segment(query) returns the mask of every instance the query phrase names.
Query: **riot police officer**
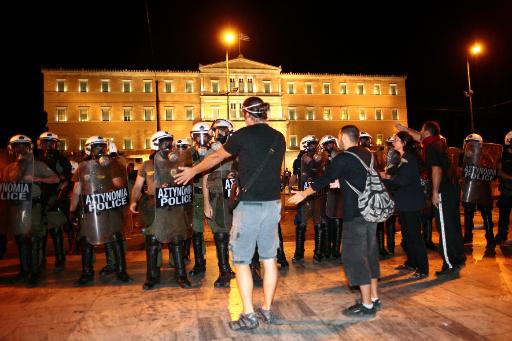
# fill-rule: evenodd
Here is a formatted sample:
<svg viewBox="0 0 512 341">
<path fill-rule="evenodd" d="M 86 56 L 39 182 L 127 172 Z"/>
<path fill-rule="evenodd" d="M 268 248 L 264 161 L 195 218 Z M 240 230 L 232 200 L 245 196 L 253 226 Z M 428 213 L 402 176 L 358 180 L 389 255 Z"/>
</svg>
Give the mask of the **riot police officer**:
<svg viewBox="0 0 512 341">
<path fill-rule="evenodd" d="M 231 228 L 233 216 L 228 207 L 228 202 L 236 174 L 236 160 L 232 157 L 226 159 L 203 175 L 204 214 L 214 234 L 219 271 L 219 275 L 213 286 L 217 288 L 228 288 L 230 285 L 230 280 L 235 277 L 229 263 L 229 235 Z M 233 132 L 233 125 L 229 120 L 223 119 L 217 119 L 212 124 L 210 130 L 210 134 L 213 138 L 214 142 L 207 154 L 208 155 L 219 149 L 224 144 L 225 144 Z"/>
<path fill-rule="evenodd" d="M 50 132 L 44 132 L 39 136 L 38 145 L 41 151 L 38 156 L 38 160 L 43 162 L 55 173 L 59 176 L 59 184 L 43 184 L 43 196 L 42 200 L 45 206 L 46 219 L 45 220 L 46 233 L 43 242 L 43 264 L 45 263 L 47 234 L 50 234 L 53 242 L 55 258 L 55 271 L 63 271 L 65 264 L 65 257 L 63 227 L 67 222 L 69 203 L 69 193 L 71 189 L 71 165 L 68 159 L 59 152 L 58 148 L 59 139 L 57 134 Z"/>
<path fill-rule="evenodd" d="M 464 209 L 464 242 L 471 243 L 473 239 L 473 220 L 476 209 L 480 211 L 482 216 L 487 244 L 486 248 L 495 248 L 495 243 L 493 230 L 492 213 L 493 201 L 492 197 L 491 182 L 495 179 L 498 160 L 501 156 L 502 146 L 483 142 L 482 136 L 473 133 L 467 136 L 464 141 L 464 154 L 463 165 L 464 179 L 462 199 L 462 205 Z"/>
<path fill-rule="evenodd" d="M 327 193 L 326 204 L 327 228 L 327 232 L 325 240 L 324 254 L 328 259 L 331 254 L 333 258 L 337 259 L 341 257 L 341 243 L 343 219 L 343 203 L 341 191 L 338 187 L 335 189 L 329 189 Z M 322 150 L 327 155 L 328 163 L 341 152 L 339 149 L 337 139 L 331 135 L 326 135 L 321 138 L 319 143 Z"/>
<path fill-rule="evenodd" d="M 42 202 L 42 184 L 57 184 L 59 180 L 58 176 L 43 162 L 34 160 L 33 153 L 33 145 L 31 140 L 28 136 L 19 134 L 12 137 L 9 142 L 8 149 L 9 154 L 0 158 L 4 160 L 0 165 L 1 169 L 0 188 L 0 202 L 2 217 L 6 219 L 6 224 L 1 224 L 8 227 L 9 233 L 13 234 L 17 245 L 20 262 L 20 272 L 16 279 L 28 279 L 28 286 L 33 287 L 38 285 L 40 278 L 42 247 L 45 231 L 43 223 L 44 213 L 44 206 Z"/>
<path fill-rule="evenodd" d="M 322 246 L 326 237 L 327 230 L 324 220 L 326 197 L 325 193 L 321 192 L 308 198 L 302 202 L 300 206 L 301 214 L 299 221 L 299 225 L 296 226 L 296 249 L 292 262 L 302 262 L 304 257 L 304 245 L 308 218 L 312 218 L 314 222 L 315 236 L 315 246 L 313 259 L 315 263 L 320 262 L 324 256 Z M 300 190 L 306 190 L 316 180 L 322 176 L 327 160 L 325 156 L 318 152 L 318 145 L 319 141 L 317 137 L 313 135 L 306 135 L 300 142 L 301 147 L 305 152 L 301 159 Z"/>
<path fill-rule="evenodd" d="M 144 290 L 153 289 L 160 280 L 160 268 L 159 255 L 161 255 L 161 244 L 170 244 L 171 251 L 175 267 L 175 279 L 178 285 L 183 288 L 191 288 L 191 284 L 188 278 L 185 267 L 184 251 L 185 241 L 191 235 L 193 214 L 192 199 L 193 194 L 192 185 L 177 185 L 174 181 L 174 177 L 177 173 L 179 167 L 192 165 L 192 153 L 190 149 L 184 150 L 172 150 L 173 136 L 165 131 L 158 131 L 151 136 L 151 147 L 155 152 L 150 160 L 145 161 L 139 172 L 131 194 L 130 211 L 138 215 L 137 202 L 141 195 L 141 190 L 145 182 L 148 186 L 147 194 L 152 204 L 144 209 L 153 211 L 154 219 L 144 230 L 146 246 L 147 269 L 146 280 L 143 286 Z"/>
<path fill-rule="evenodd" d="M 498 170 L 498 175 L 500 183 L 500 195 L 497 204 L 499 211 L 498 231 L 495 238 L 497 243 L 501 244 L 507 241 L 508 233 L 508 227 L 510 220 L 509 216 L 512 208 L 512 130 L 506 134 L 504 141 L 504 148 Z"/>
<path fill-rule="evenodd" d="M 202 178 L 201 176 L 195 176 L 193 183 L 193 189 L 194 193 L 193 200 L 193 226 L 192 243 L 194 251 L 195 264 L 193 268 L 189 273 L 190 276 L 200 276 L 204 274 L 206 270 L 204 231 L 204 202 Z M 191 128 L 190 135 L 194 144 L 192 151 L 192 155 L 193 165 L 200 163 L 205 157 L 210 146 L 211 137 L 210 134 L 210 125 L 205 122 L 198 122 Z"/>
<path fill-rule="evenodd" d="M 95 245 L 108 245 L 113 246 L 116 277 L 119 281 L 127 283 L 132 281 L 126 270 L 126 263 L 124 243 L 123 228 L 128 222 L 128 183 L 125 164 L 119 164 L 119 160 L 108 154 L 108 140 L 100 136 L 91 136 L 86 140 L 85 149 L 89 157 L 80 163 L 73 177 L 74 185 L 70 206 L 70 216 L 73 220 L 77 215 L 76 211 L 80 199 L 80 238 L 82 258 L 82 274 L 75 284 L 79 286 L 89 284 L 94 280 L 94 271 L 93 266 Z"/>
</svg>

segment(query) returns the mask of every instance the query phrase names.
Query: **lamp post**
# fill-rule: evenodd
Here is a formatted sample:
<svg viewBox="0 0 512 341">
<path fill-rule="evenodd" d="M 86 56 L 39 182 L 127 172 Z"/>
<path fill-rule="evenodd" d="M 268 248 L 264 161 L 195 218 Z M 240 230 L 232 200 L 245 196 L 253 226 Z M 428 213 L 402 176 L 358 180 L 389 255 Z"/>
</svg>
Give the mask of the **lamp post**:
<svg viewBox="0 0 512 341">
<path fill-rule="evenodd" d="M 471 133 L 474 133 L 474 121 L 473 110 L 472 101 L 473 91 L 471 88 L 470 70 L 469 61 L 469 56 L 467 56 L 467 64 L 466 62 L 467 69 L 468 87 L 468 91 L 464 93 L 466 94 L 466 95 L 469 99 L 470 123 L 470 127 Z M 482 51 L 482 45 L 478 43 L 475 43 L 474 45 L 470 47 L 469 52 L 470 55 L 475 56 L 481 53 Z"/>
<path fill-rule="evenodd" d="M 228 31 L 223 34 L 223 39 L 226 45 L 226 100 L 227 110 L 226 117 L 229 121 L 230 117 L 229 98 L 230 89 L 229 70 L 229 48 L 231 44 L 235 39 L 235 35 L 231 32 Z"/>
</svg>

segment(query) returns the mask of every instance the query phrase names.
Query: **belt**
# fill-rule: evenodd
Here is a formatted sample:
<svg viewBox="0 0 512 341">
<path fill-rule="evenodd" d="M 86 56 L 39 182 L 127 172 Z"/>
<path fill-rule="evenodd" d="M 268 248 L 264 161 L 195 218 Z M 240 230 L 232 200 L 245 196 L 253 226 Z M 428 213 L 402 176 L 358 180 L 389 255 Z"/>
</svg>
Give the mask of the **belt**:
<svg viewBox="0 0 512 341">
<path fill-rule="evenodd" d="M 202 188 L 196 187 L 194 187 L 194 193 L 197 194 L 203 194 L 203 192 Z"/>
</svg>

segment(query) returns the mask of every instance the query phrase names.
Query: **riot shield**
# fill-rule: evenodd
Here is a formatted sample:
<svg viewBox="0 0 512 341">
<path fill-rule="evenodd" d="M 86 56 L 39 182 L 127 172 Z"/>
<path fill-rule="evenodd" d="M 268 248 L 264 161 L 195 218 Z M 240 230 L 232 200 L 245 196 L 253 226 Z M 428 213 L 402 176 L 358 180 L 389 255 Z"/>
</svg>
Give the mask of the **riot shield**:
<svg viewBox="0 0 512 341">
<path fill-rule="evenodd" d="M 463 152 L 461 149 L 454 147 L 448 147 L 447 152 L 449 164 L 448 173 L 448 175 L 452 183 L 457 183 L 459 178 L 458 171 L 459 166 L 460 168 L 461 162 L 461 157 L 463 156 Z"/>
<path fill-rule="evenodd" d="M 98 160 L 81 161 L 77 170 L 81 189 L 82 218 L 81 227 L 82 233 L 90 244 L 97 245 L 108 243 L 114 241 L 114 233 L 123 231 L 128 221 L 128 211 L 129 195 L 127 186 L 126 169 L 120 162 L 114 158 L 103 157 Z"/>
<path fill-rule="evenodd" d="M 497 144 L 487 143 L 481 143 L 476 141 L 472 141 L 465 144 L 464 150 L 463 167 L 464 183 L 463 187 L 462 202 L 478 204 L 484 206 L 492 206 L 492 197 L 491 182 L 496 178 L 498 164 L 502 154 L 502 146 Z"/>
<path fill-rule="evenodd" d="M 305 153 L 301 159 L 300 190 L 304 190 L 310 187 L 312 183 L 323 175 L 325 165 L 327 161 L 325 157 L 319 153 L 313 154 Z"/>
<path fill-rule="evenodd" d="M 192 230 L 193 210 L 193 186 L 191 183 L 184 185 L 175 184 L 174 177 L 178 172 L 178 167 L 186 166 L 188 167 L 192 166 L 192 154 L 190 148 L 186 150 L 178 150 L 170 153 L 156 152 L 154 159 L 155 212 L 155 219 L 152 225 L 154 233 L 159 242 L 164 243 L 168 243 L 174 240 L 185 240 L 189 238 Z"/>
<path fill-rule="evenodd" d="M 34 160 L 32 152 L 23 156 L 13 157 L 2 151 L 0 154 L 0 213 L 5 222 L 0 225 L 6 229 L 0 232 L 15 235 L 24 235 L 29 234 L 31 228 L 32 208 L 32 184 L 34 165 Z"/>
</svg>

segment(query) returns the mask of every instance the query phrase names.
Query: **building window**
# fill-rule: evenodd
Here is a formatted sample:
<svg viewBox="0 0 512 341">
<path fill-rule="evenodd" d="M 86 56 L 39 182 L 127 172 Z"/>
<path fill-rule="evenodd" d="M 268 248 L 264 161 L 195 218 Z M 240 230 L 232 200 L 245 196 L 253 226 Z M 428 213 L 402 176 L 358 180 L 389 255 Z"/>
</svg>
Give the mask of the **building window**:
<svg viewBox="0 0 512 341">
<path fill-rule="evenodd" d="M 314 109 L 310 108 L 307 108 L 306 111 L 306 120 L 314 120 Z"/>
<path fill-rule="evenodd" d="M 228 91 L 236 91 L 235 86 L 235 79 L 234 77 L 230 77 L 229 82 L 229 87 Z"/>
<path fill-rule="evenodd" d="M 373 90 L 373 94 L 376 95 L 381 95 L 381 85 L 379 84 L 374 84 Z"/>
<path fill-rule="evenodd" d="M 287 84 L 288 88 L 288 94 L 295 94 L 295 84 L 293 83 L 289 83 Z"/>
<path fill-rule="evenodd" d="M 241 92 L 245 92 L 245 87 L 244 80 L 243 78 L 239 78 L 238 87 L 238 91 Z"/>
<path fill-rule="evenodd" d="M 289 147 L 292 148 L 296 148 L 298 147 L 297 140 L 297 136 L 295 135 L 290 135 L 290 140 Z"/>
<path fill-rule="evenodd" d="M 83 93 L 88 92 L 88 80 L 84 79 L 80 79 L 79 82 L 79 92 Z"/>
<path fill-rule="evenodd" d="M 122 83 L 123 89 L 121 90 L 125 93 L 131 93 L 132 89 L 132 84 L 131 80 L 123 80 Z"/>
<path fill-rule="evenodd" d="M 145 142 L 144 149 L 151 149 L 151 147 L 150 138 L 145 138 Z"/>
<path fill-rule="evenodd" d="M 211 92 L 215 93 L 219 93 L 219 81 L 217 80 L 212 80 L 211 83 Z"/>
<path fill-rule="evenodd" d="M 152 121 L 153 119 L 153 108 L 144 108 L 144 120 L 147 121 Z"/>
<path fill-rule="evenodd" d="M 101 80 L 101 92 L 110 92 L 110 80 Z"/>
<path fill-rule="evenodd" d="M 61 138 L 59 138 L 58 147 L 58 148 L 60 151 L 64 151 L 67 150 L 67 143 L 65 139 Z"/>
<path fill-rule="evenodd" d="M 390 84 L 390 95 L 397 95 L 397 85 L 395 84 Z"/>
<path fill-rule="evenodd" d="M 231 102 L 229 104 L 229 118 L 240 118 L 240 116 L 237 111 L 237 103 Z"/>
<path fill-rule="evenodd" d="M 382 145 L 383 143 L 383 134 L 376 134 L 376 145 Z"/>
<path fill-rule="evenodd" d="M 125 150 L 129 150 L 133 149 L 132 140 L 131 138 L 124 138 L 123 141 L 123 146 Z"/>
<path fill-rule="evenodd" d="M 214 120 L 218 119 L 220 115 L 220 107 L 218 106 L 212 106 L 211 109 L 211 119 Z"/>
<path fill-rule="evenodd" d="M 306 94 L 313 94 L 313 84 L 311 83 L 306 83 L 305 86 L 305 90 Z"/>
<path fill-rule="evenodd" d="M 375 112 L 375 119 L 378 120 L 383 120 L 382 111 L 381 109 L 376 109 Z"/>
<path fill-rule="evenodd" d="M 89 117 L 88 113 L 89 109 L 86 107 L 80 107 L 79 110 L 79 121 L 82 122 L 89 121 Z"/>
<path fill-rule="evenodd" d="M 347 93 L 348 95 L 348 87 L 346 83 L 341 83 L 340 86 L 340 94 L 346 95 Z"/>
<path fill-rule="evenodd" d="M 167 93 L 172 93 L 173 91 L 172 81 L 164 81 L 164 92 Z"/>
<path fill-rule="evenodd" d="M 192 107 L 187 107 L 186 110 L 186 120 L 192 120 L 190 121 L 194 120 L 194 108 Z"/>
<path fill-rule="evenodd" d="M 357 94 L 359 95 L 363 95 L 364 93 L 364 84 L 357 84 Z"/>
<path fill-rule="evenodd" d="M 110 108 L 101 108 L 102 121 L 110 121 Z"/>
<path fill-rule="evenodd" d="M 152 91 L 152 80 L 144 80 L 143 83 L 143 92 L 146 93 L 151 93 Z"/>
<path fill-rule="evenodd" d="M 398 109 L 392 109 L 391 113 L 392 119 L 393 120 L 399 120 Z"/>
<path fill-rule="evenodd" d="M 192 80 L 188 80 L 186 81 L 185 92 L 188 93 L 192 93 L 194 91 L 193 88 L 193 82 Z"/>
<path fill-rule="evenodd" d="M 342 108 L 341 110 L 341 114 L 340 116 L 341 120 L 349 120 L 349 113 L 347 108 Z"/>
<path fill-rule="evenodd" d="M 265 81 L 263 82 L 264 88 L 264 93 L 269 94 L 267 93 L 271 93 L 272 89 L 271 88 L 271 82 L 269 81 Z"/>
<path fill-rule="evenodd" d="M 297 120 L 297 115 L 296 108 L 288 108 L 288 119 L 291 120 Z"/>
<path fill-rule="evenodd" d="M 366 120 L 366 111 L 363 109 L 362 108 L 359 112 L 359 120 Z"/>
<path fill-rule="evenodd" d="M 67 108 L 63 107 L 60 107 L 56 108 L 56 121 L 59 122 L 63 122 L 67 121 Z"/>
<path fill-rule="evenodd" d="M 81 151 L 85 150 L 85 144 L 87 140 L 87 138 L 80 138 L 80 147 L 79 147 Z"/>
<path fill-rule="evenodd" d="M 332 120 L 332 116 L 331 109 L 329 108 L 324 108 L 323 115 L 323 119 L 326 120 Z"/>
<path fill-rule="evenodd" d="M 323 86 L 323 94 L 329 94 L 331 93 L 330 84 L 331 83 L 324 83 Z"/>
<path fill-rule="evenodd" d="M 173 120 L 174 109 L 172 108 L 167 108 L 169 107 L 165 108 L 165 119 L 166 121 L 170 121 Z"/>
<path fill-rule="evenodd" d="M 132 119 L 132 109 L 130 108 L 123 108 L 123 120 L 126 121 L 131 121 Z"/>
<path fill-rule="evenodd" d="M 66 86 L 65 80 L 61 79 L 58 79 L 56 82 L 56 91 L 59 92 L 65 92 L 66 90 Z"/>
<path fill-rule="evenodd" d="M 253 78 L 248 78 L 247 81 L 248 92 L 251 93 L 255 92 L 254 91 L 253 80 Z"/>
</svg>

